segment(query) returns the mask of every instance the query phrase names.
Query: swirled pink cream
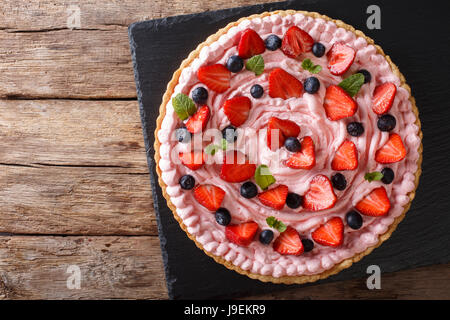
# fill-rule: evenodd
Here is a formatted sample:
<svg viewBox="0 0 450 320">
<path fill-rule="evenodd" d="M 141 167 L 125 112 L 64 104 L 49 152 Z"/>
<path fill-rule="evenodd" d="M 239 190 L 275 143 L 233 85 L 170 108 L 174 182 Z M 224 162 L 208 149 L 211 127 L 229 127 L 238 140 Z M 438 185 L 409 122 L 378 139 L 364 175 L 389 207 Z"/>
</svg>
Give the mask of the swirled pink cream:
<svg viewBox="0 0 450 320">
<path fill-rule="evenodd" d="M 176 213 L 183 221 L 189 233 L 211 254 L 222 257 L 237 266 L 252 273 L 277 277 L 318 274 L 378 243 L 378 239 L 404 210 L 404 206 L 410 201 L 408 195 L 415 187 L 415 173 L 418 168 L 418 149 L 421 143 L 408 91 L 400 87 L 400 80 L 392 71 L 384 56 L 377 53 L 376 48 L 365 40 L 331 22 L 298 14 L 283 16 L 275 14 L 262 18 L 246 20 L 231 28 L 215 42 L 203 48 L 196 59 L 182 71 L 172 97 L 180 93 L 188 95 L 198 86 L 202 86 L 197 77 L 197 70 L 202 66 L 218 63 L 223 65 L 231 55 L 237 55 L 237 46 L 242 31 L 250 27 L 264 39 L 271 34 L 277 34 L 281 39 L 289 27 L 295 25 L 309 33 L 316 42 L 320 42 L 329 50 L 334 43 L 342 41 L 356 50 L 356 58 L 346 75 L 350 75 L 361 69 L 367 69 L 372 75 L 371 83 L 365 84 L 354 98 L 359 107 L 354 116 L 338 121 L 328 120 L 323 105 L 326 88 L 330 85 L 340 83 L 344 77 L 331 75 L 327 67 L 327 57 L 316 58 L 312 53 L 303 54 L 297 59 L 288 58 L 281 50 L 271 51 L 267 50 L 262 54 L 265 64 L 264 74 L 258 76 L 247 70 L 232 74 L 230 88 L 223 93 L 209 92 L 207 103 L 212 113 L 206 128 L 222 129 L 230 124 L 221 107 L 225 101 L 236 96 L 245 96 L 251 99 L 252 105 L 249 117 L 240 128 L 264 129 L 270 117 L 292 120 L 301 127 L 301 136 L 312 136 L 316 150 L 316 166 L 311 170 L 294 170 L 279 163 L 289 157 L 289 152 L 283 147 L 272 153 L 267 146 L 265 134 L 248 138 L 245 143 L 237 143 L 235 148 L 258 144 L 257 163 L 267 165 L 276 180 L 276 184 L 283 184 L 289 187 L 289 191 L 302 195 L 309 189 L 310 180 L 319 173 L 330 177 L 335 173 L 331 168 L 331 160 L 337 149 L 345 139 L 353 141 L 358 149 L 359 161 L 357 170 L 341 172 L 347 180 L 347 188 L 343 191 L 334 190 L 338 198 L 336 205 L 330 209 L 314 212 L 285 207 L 278 211 L 262 205 L 256 197 L 248 200 L 239 195 L 240 183 L 230 183 L 220 179 L 218 165 L 205 165 L 195 172 L 173 161 L 172 154 L 190 147 L 173 139 L 173 133 L 181 122 L 174 111 L 171 101 L 167 103 L 165 116 L 157 136 L 161 144 L 159 166 L 162 172 L 162 179 L 167 186 L 166 190 L 176 208 Z M 194 199 L 192 191 L 182 190 L 179 185 L 179 178 L 186 174 L 192 175 L 198 184 L 213 184 L 223 189 L 226 194 L 221 206 L 227 208 L 232 216 L 232 224 L 253 220 L 258 223 L 260 230 L 267 229 L 266 217 L 273 216 L 296 229 L 302 238 L 310 238 L 311 232 L 332 217 L 339 216 L 345 222 L 345 215 L 372 189 L 384 185 L 392 205 L 388 215 L 380 217 L 363 216 L 363 226 L 358 230 L 353 230 L 345 224 L 343 244 L 336 248 L 316 244 L 312 251 L 296 256 L 282 255 L 274 251 L 271 245 L 264 245 L 256 239 L 247 247 L 239 246 L 228 241 L 225 236 L 224 227 L 217 224 L 213 213 L 202 206 Z M 395 180 L 386 186 L 379 181 L 368 182 L 364 178 L 365 173 L 382 170 L 385 166 L 375 162 L 375 152 L 388 141 L 389 133 L 377 130 L 377 116 L 371 109 L 373 92 L 376 86 L 386 82 L 393 82 L 398 88 L 393 105 L 389 113 L 396 117 L 397 124 L 393 132 L 401 136 L 407 152 L 406 159 L 388 166 L 395 172 Z M 322 71 L 315 75 L 321 82 L 320 90 L 315 94 L 304 93 L 302 97 L 289 99 L 271 98 L 268 94 L 268 77 L 270 70 L 280 67 L 302 82 L 312 74 L 302 69 L 301 63 L 306 57 L 322 67 Z M 364 135 L 353 138 L 347 134 L 346 125 L 354 120 L 364 124 Z M 254 99 L 250 94 L 250 88 L 255 84 L 261 85 L 265 92 L 262 98 Z M 272 228 L 276 238 L 280 232 Z M 221 156 L 219 151 L 215 156 Z"/>
</svg>

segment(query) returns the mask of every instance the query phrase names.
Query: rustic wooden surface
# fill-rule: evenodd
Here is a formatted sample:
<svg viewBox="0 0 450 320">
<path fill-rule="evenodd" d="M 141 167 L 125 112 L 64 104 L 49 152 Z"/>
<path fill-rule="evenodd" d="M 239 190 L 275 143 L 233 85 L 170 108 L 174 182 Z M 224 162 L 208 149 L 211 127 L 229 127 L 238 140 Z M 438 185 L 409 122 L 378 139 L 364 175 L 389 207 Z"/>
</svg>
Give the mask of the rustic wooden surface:
<svg viewBox="0 0 450 320">
<path fill-rule="evenodd" d="M 176 0 L 136 1 L 107 1 L 81 0 L 76 2 L 81 14 L 80 28 L 70 29 L 67 25 L 68 16 L 73 13 L 72 2 L 60 0 L 25 1 L 2 0 L 0 4 L 0 299 L 106 299 L 113 298 L 166 299 L 167 295 L 138 109 L 126 27 L 134 21 L 253 4 L 250 0 L 188 1 Z M 309 286 L 303 289 L 292 289 L 275 294 L 247 297 L 254 299 L 343 299 L 381 298 L 392 299 L 450 299 L 450 265 L 439 265 L 383 275 L 381 290 L 367 290 L 364 279 Z M 68 267 L 79 266 L 81 273 L 81 289 L 67 289 Z"/>
</svg>

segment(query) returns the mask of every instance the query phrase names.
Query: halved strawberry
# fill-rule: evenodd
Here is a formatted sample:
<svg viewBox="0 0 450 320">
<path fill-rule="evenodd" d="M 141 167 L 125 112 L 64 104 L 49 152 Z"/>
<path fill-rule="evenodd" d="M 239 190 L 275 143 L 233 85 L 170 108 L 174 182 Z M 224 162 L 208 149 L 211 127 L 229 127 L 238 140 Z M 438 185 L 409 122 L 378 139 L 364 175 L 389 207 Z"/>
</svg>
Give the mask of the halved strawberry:
<svg viewBox="0 0 450 320">
<path fill-rule="evenodd" d="M 186 122 L 186 127 L 189 132 L 193 134 L 206 130 L 205 129 L 208 121 L 210 117 L 210 109 L 205 105 L 197 109 L 196 113 Z"/>
<path fill-rule="evenodd" d="M 230 86 L 231 73 L 224 65 L 218 64 L 213 65 L 205 66 L 199 68 L 197 74 L 199 81 L 203 83 L 210 89 L 219 93 L 225 92 Z"/>
<path fill-rule="evenodd" d="M 328 60 L 328 68 L 333 75 L 341 75 L 345 73 L 350 67 L 354 61 L 356 54 L 355 50 L 349 46 L 343 43 L 337 42 L 339 43 L 335 43 L 327 54 Z"/>
<path fill-rule="evenodd" d="M 196 170 L 202 167 L 205 162 L 205 159 L 203 151 L 191 151 L 189 152 L 180 152 L 178 156 L 183 165 L 184 165 L 192 170 Z"/>
<path fill-rule="evenodd" d="M 238 245 L 243 246 L 247 246 L 251 243 L 255 236 L 258 229 L 258 223 L 252 221 L 239 224 L 235 224 L 226 226 L 225 231 L 226 238 L 231 242 Z"/>
<path fill-rule="evenodd" d="M 379 163 L 385 164 L 394 163 L 400 161 L 404 159 L 407 153 L 401 138 L 398 134 L 394 133 L 390 135 L 388 141 L 378 150 L 376 152 L 375 156 L 375 160 Z"/>
<path fill-rule="evenodd" d="M 308 170 L 312 169 L 315 165 L 316 161 L 315 160 L 315 148 L 314 143 L 311 137 L 305 136 L 301 142 L 301 150 L 293 154 L 285 163 L 288 167 L 295 169 L 303 169 Z"/>
<path fill-rule="evenodd" d="M 293 227 L 288 226 L 286 230 L 279 235 L 273 244 L 273 249 L 277 252 L 283 255 L 299 255 L 304 252 L 304 248 L 299 235 L 297 231 Z"/>
<path fill-rule="evenodd" d="M 270 72 L 269 77 L 269 93 L 270 97 L 275 98 L 280 97 L 278 98 L 287 99 L 293 97 L 301 97 L 303 93 L 303 86 L 301 82 L 293 76 L 284 70 L 280 68 L 276 68 Z"/>
<path fill-rule="evenodd" d="M 219 209 L 225 195 L 225 191 L 219 187 L 209 184 L 202 185 L 198 185 L 194 190 L 194 197 L 197 201 L 200 204 L 206 208 L 211 211 L 215 211 Z"/>
<path fill-rule="evenodd" d="M 313 231 L 311 236 L 316 243 L 326 246 L 337 247 L 343 243 L 344 233 L 344 225 L 342 219 L 338 217 L 334 217 L 326 222 L 326 223 L 322 225 L 314 231 Z"/>
<path fill-rule="evenodd" d="M 379 115 L 383 114 L 388 112 L 392 106 L 396 93 L 397 89 L 396 84 L 389 82 L 383 84 L 376 87 L 374 91 L 372 103 L 372 108 L 375 113 Z"/>
<path fill-rule="evenodd" d="M 263 53 L 265 50 L 265 43 L 258 34 L 254 30 L 250 29 L 245 29 L 242 34 L 238 46 L 238 54 L 242 59 L 246 59 L 259 54 Z"/>
<path fill-rule="evenodd" d="M 385 189 L 383 186 L 381 186 L 372 190 L 369 194 L 362 199 L 355 207 L 359 212 L 365 215 L 372 216 L 383 216 L 387 214 L 390 209 L 390 202 Z"/>
<path fill-rule="evenodd" d="M 348 140 L 346 140 L 341 144 L 337 150 L 335 155 L 332 161 L 331 166 L 333 170 L 341 171 L 346 170 L 353 170 L 357 168 L 358 164 L 358 152 L 356 147 L 354 143 Z"/>
<path fill-rule="evenodd" d="M 335 85 L 330 85 L 326 90 L 324 101 L 324 106 L 326 114 L 329 119 L 334 121 L 353 116 L 356 112 L 358 107 L 356 102 L 353 99 L 344 89 L 339 86 Z"/>
<path fill-rule="evenodd" d="M 323 175 L 316 175 L 311 181 L 309 190 L 304 194 L 303 207 L 308 210 L 313 211 L 318 211 L 327 209 L 331 208 L 336 204 L 337 198 L 334 192 L 333 187 L 329 178 Z"/>
<path fill-rule="evenodd" d="M 235 97 L 231 99 L 225 101 L 223 105 L 223 109 L 225 114 L 230 121 L 233 126 L 237 127 L 243 124 L 248 118 L 251 106 L 251 100 L 247 97 Z"/>
<path fill-rule="evenodd" d="M 258 194 L 258 197 L 262 204 L 268 206 L 277 210 L 281 210 L 284 207 L 288 193 L 288 187 L 284 185 L 280 185 L 276 187 L 262 192 Z"/>
<path fill-rule="evenodd" d="M 271 117 L 268 122 L 267 129 L 267 144 L 269 148 L 273 151 L 283 146 L 286 138 L 291 137 L 297 137 L 300 133 L 300 128 L 294 121 L 280 119 L 275 117 Z M 276 146 L 276 143 L 272 143 L 272 139 L 278 137 L 278 146 Z"/>
<path fill-rule="evenodd" d="M 247 180 L 254 176 L 256 168 L 255 164 L 250 163 L 243 153 L 236 151 L 231 150 L 226 152 L 224 156 L 224 161 L 221 168 L 220 174 L 220 178 L 228 182 L 242 182 Z"/>
<path fill-rule="evenodd" d="M 284 36 L 282 41 L 281 50 L 289 57 L 294 58 L 298 57 L 302 53 L 311 51 L 314 43 L 313 39 L 308 33 L 301 29 L 296 26 L 291 26 L 286 32 Z"/>
</svg>

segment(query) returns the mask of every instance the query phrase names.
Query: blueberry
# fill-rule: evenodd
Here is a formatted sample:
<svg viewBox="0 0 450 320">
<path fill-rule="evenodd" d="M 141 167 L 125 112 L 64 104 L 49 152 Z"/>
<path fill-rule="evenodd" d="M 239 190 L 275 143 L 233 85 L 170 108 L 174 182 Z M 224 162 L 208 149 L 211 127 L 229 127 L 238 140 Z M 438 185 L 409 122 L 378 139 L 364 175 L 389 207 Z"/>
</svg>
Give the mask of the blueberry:
<svg viewBox="0 0 450 320">
<path fill-rule="evenodd" d="M 295 209 L 299 207 L 303 204 L 303 197 L 295 193 L 288 193 L 286 200 L 286 205 L 290 208 Z"/>
<path fill-rule="evenodd" d="M 179 183 L 182 189 L 189 190 L 194 188 L 195 184 L 195 180 L 193 176 L 189 175 L 184 175 L 179 179 Z"/>
<path fill-rule="evenodd" d="M 231 216 L 229 211 L 225 208 L 219 208 L 215 213 L 215 218 L 217 223 L 223 226 L 227 226 L 231 221 Z"/>
<path fill-rule="evenodd" d="M 257 98 L 255 99 L 261 98 L 264 92 L 264 91 L 261 85 L 256 84 L 251 87 L 250 92 L 253 98 Z"/>
<path fill-rule="evenodd" d="M 354 211 L 351 211 L 346 214 L 346 221 L 349 227 L 355 230 L 360 229 L 363 223 L 363 221 L 362 216 L 357 212 L 353 210 Z"/>
<path fill-rule="evenodd" d="M 302 243 L 304 248 L 304 252 L 311 252 L 309 251 L 313 250 L 314 246 L 314 242 L 312 240 L 308 239 L 307 240 L 306 238 L 301 240 Z"/>
<path fill-rule="evenodd" d="M 322 44 L 318 42 L 317 42 L 313 44 L 312 50 L 313 54 L 317 57 L 322 57 L 325 53 L 325 46 Z"/>
<path fill-rule="evenodd" d="M 349 134 L 349 135 L 357 137 L 362 135 L 364 132 L 364 128 L 361 122 L 352 122 L 347 125 L 347 131 Z"/>
<path fill-rule="evenodd" d="M 310 77 L 306 79 L 304 83 L 304 90 L 308 93 L 312 94 L 316 93 L 319 89 L 320 88 L 320 84 L 319 80 L 315 77 Z"/>
<path fill-rule="evenodd" d="M 396 125 L 396 118 L 389 114 L 385 114 L 378 118 L 377 125 L 380 131 L 390 131 L 394 129 Z"/>
<path fill-rule="evenodd" d="M 255 184 L 249 181 L 241 185 L 240 189 L 240 193 L 243 197 L 248 199 L 252 198 L 256 196 L 258 192 L 258 190 Z"/>
<path fill-rule="evenodd" d="M 192 100 L 198 104 L 202 104 L 206 103 L 208 96 L 208 91 L 203 87 L 196 87 L 192 92 Z"/>
<path fill-rule="evenodd" d="M 288 151 L 293 152 L 297 152 L 301 150 L 301 145 L 300 141 L 296 138 L 292 137 L 288 137 L 285 141 L 284 145 Z"/>
<path fill-rule="evenodd" d="M 230 125 L 229 125 L 222 130 L 222 135 L 225 140 L 230 143 L 232 143 L 236 141 L 237 139 L 237 130 L 234 126 Z"/>
<path fill-rule="evenodd" d="M 175 134 L 178 141 L 182 143 L 189 143 L 191 139 L 191 133 L 184 127 L 176 129 Z"/>
<path fill-rule="evenodd" d="M 259 236 L 259 241 L 263 244 L 271 244 L 269 243 L 273 240 L 274 234 L 272 230 L 266 229 L 261 232 Z"/>
<path fill-rule="evenodd" d="M 390 168 L 386 167 L 387 168 L 382 169 L 381 173 L 383 174 L 383 178 L 380 180 L 385 184 L 391 184 L 395 177 L 394 171 Z"/>
<path fill-rule="evenodd" d="M 365 84 L 370 82 L 371 80 L 371 76 L 370 72 L 364 69 L 362 69 L 357 72 L 358 73 L 364 74 L 363 75 L 365 80 L 364 81 Z"/>
<path fill-rule="evenodd" d="M 243 59 L 236 55 L 232 56 L 230 56 L 227 61 L 226 66 L 228 70 L 234 73 L 241 71 L 244 65 Z"/>
<path fill-rule="evenodd" d="M 273 34 L 272 34 L 265 39 L 265 45 L 268 50 L 274 51 L 281 47 L 282 41 L 279 37 Z"/>
<path fill-rule="evenodd" d="M 345 176 L 340 173 L 336 173 L 336 174 L 332 176 L 331 181 L 334 188 L 338 190 L 343 190 L 345 189 L 347 185 L 347 180 L 346 182 Z"/>
</svg>

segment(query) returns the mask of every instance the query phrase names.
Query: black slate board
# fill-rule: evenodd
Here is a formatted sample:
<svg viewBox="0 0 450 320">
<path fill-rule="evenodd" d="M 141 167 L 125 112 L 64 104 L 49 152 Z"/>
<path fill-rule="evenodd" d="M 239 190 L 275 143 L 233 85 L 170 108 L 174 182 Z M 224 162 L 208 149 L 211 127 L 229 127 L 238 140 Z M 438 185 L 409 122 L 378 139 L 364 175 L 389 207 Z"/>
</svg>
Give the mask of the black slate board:
<svg viewBox="0 0 450 320">
<path fill-rule="evenodd" d="M 448 158 L 450 147 L 447 139 L 450 128 L 450 110 L 446 93 L 449 77 L 449 37 L 445 4 L 424 5 L 409 1 L 360 1 L 306 0 L 302 1 L 283 2 L 173 17 L 135 23 L 128 28 L 145 143 L 163 256 L 169 295 L 171 299 L 190 299 L 223 298 L 278 290 L 288 287 L 284 285 L 265 284 L 240 275 L 216 263 L 202 252 L 187 237 L 174 219 L 163 198 L 156 178 L 153 149 L 155 122 L 166 85 L 181 62 L 197 45 L 226 24 L 243 16 L 279 9 L 292 9 L 314 11 L 342 20 L 367 34 L 389 54 L 405 76 L 411 86 L 419 107 L 424 137 L 424 152 L 423 171 L 417 195 L 407 216 L 387 242 L 354 266 L 322 282 L 367 277 L 366 270 L 369 265 L 375 264 L 380 266 L 383 273 L 427 265 L 450 262 L 449 242 L 450 208 L 449 186 L 450 168 Z M 382 30 L 368 30 L 366 26 L 367 7 L 373 3 L 381 6 Z"/>
</svg>

